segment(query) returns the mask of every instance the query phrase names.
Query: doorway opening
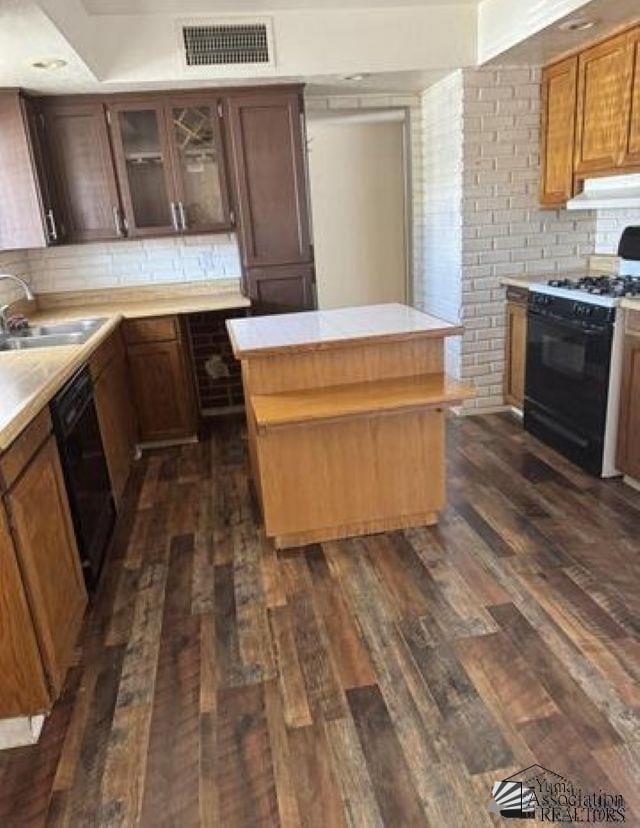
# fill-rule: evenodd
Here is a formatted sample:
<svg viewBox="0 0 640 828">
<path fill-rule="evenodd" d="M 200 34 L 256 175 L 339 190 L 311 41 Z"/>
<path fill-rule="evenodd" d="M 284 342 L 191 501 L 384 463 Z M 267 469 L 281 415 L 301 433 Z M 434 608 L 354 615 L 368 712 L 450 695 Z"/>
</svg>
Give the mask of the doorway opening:
<svg viewBox="0 0 640 828">
<path fill-rule="evenodd" d="M 313 224 L 318 305 L 321 309 L 391 302 L 409 303 L 411 299 L 410 213 L 409 114 L 404 108 L 313 113 L 308 122 L 310 192 Z"/>
</svg>

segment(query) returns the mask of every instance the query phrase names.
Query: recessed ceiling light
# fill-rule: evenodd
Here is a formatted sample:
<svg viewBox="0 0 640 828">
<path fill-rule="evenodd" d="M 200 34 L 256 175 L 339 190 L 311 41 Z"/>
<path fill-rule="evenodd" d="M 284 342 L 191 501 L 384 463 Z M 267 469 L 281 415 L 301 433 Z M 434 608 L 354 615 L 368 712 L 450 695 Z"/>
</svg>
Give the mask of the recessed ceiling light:
<svg viewBox="0 0 640 828">
<path fill-rule="evenodd" d="M 574 32 L 582 32 L 594 28 L 598 22 L 594 20 L 585 18 L 575 18 L 563 22 L 559 24 L 558 28 L 563 31 Z"/>
<path fill-rule="evenodd" d="M 362 81 L 369 76 L 365 73 L 356 73 L 354 74 L 346 75 L 341 78 L 345 81 L 356 82 Z"/>
<path fill-rule="evenodd" d="M 49 59 L 43 59 L 32 62 L 31 67 L 44 70 L 56 70 L 62 68 L 67 65 L 67 61 L 63 59 L 51 58 Z"/>
</svg>

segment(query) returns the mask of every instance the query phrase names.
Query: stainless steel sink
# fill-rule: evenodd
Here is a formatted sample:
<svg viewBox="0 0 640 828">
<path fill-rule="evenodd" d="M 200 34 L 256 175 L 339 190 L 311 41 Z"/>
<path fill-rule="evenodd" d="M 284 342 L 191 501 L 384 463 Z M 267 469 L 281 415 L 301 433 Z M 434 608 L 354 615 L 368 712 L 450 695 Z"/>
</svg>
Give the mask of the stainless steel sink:
<svg viewBox="0 0 640 828">
<path fill-rule="evenodd" d="M 0 339 L 0 351 L 15 351 L 42 348 L 83 344 L 105 321 L 105 319 L 89 319 L 65 323 L 33 326 L 13 335 L 6 336 Z"/>
<path fill-rule="evenodd" d="M 31 326 L 25 330 L 22 336 L 33 336 L 37 337 L 44 336 L 68 334 L 87 334 L 87 338 L 104 323 L 105 319 L 102 318 L 98 319 L 89 319 L 77 320 L 64 323 L 37 325 Z"/>
</svg>

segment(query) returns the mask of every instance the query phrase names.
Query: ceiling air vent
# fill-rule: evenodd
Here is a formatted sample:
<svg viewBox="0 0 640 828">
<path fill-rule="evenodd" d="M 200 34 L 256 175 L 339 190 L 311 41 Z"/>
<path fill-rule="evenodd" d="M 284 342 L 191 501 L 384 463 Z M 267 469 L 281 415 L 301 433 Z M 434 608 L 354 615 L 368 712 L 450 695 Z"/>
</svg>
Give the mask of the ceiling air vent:
<svg viewBox="0 0 640 828">
<path fill-rule="evenodd" d="M 184 52 L 184 60 L 187 68 L 208 67 L 222 68 L 227 67 L 273 67 L 273 52 L 270 20 L 251 21 L 240 22 L 203 21 L 181 23 L 182 41 Z"/>
</svg>

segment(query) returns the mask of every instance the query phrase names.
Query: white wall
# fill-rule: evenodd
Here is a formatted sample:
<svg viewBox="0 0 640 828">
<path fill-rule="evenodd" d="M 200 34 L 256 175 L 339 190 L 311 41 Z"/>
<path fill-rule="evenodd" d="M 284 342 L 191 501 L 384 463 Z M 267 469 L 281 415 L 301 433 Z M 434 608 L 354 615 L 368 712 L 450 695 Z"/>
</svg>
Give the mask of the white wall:
<svg viewBox="0 0 640 828">
<path fill-rule="evenodd" d="M 404 120 L 381 120 L 372 116 L 360 116 L 356 122 L 348 118 L 310 119 L 308 123 L 309 167 L 318 304 L 321 309 L 390 302 L 404 302 L 407 298 L 406 226 L 405 215 Z"/>
<path fill-rule="evenodd" d="M 421 290 L 423 266 L 422 260 L 423 250 L 422 236 L 423 226 L 423 209 L 422 165 L 423 161 L 422 118 L 420 96 L 413 94 L 364 94 L 359 96 L 353 95 L 327 96 L 305 95 L 305 108 L 310 117 L 315 113 L 324 113 L 332 111 L 382 109 L 405 108 L 408 118 L 408 130 L 410 181 L 408 182 L 410 215 L 409 220 L 411 259 L 410 263 L 411 283 L 412 291 Z"/>
<path fill-rule="evenodd" d="M 423 93 L 422 99 L 423 135 L 423 173 L 421 185 L 422 201 L 422 245 L 423 277 L 417 281 L 415 295 L 419 308 L 451 322 L 459 322 L 461 309 L 463 125 L 462 70 L 450 75 Z M 460 338 L 451 338 L 446 341 L 446 370 L 455 377 L 460 375 Z"/>
</svg>

